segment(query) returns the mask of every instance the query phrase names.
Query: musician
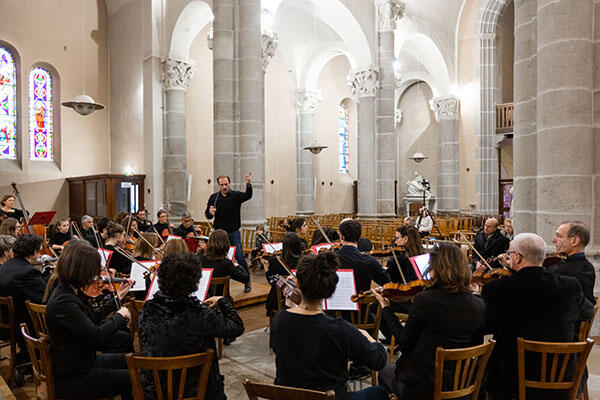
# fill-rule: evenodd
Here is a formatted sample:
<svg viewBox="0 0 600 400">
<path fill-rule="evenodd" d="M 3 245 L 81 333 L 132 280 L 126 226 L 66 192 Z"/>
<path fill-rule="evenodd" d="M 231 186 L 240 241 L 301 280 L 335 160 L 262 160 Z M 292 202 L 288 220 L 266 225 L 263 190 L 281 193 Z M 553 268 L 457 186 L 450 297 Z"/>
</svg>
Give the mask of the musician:
<svg viewBox="0 0 600 400">
<path fill-rule="evenodd" d="M 156 234 L 152 232 L 145 232 L 141 233 L 142 237 L 137 240 L 135 247 L 132 254 L 135 259 L 139 261 L 152 261 L 154 258 L 154 253 L 155 249 L 158 244 L 159 240 Z"/>
<path fill-rule="evenodd" d="M 308 249 L 308 244 L 304 237 L 308 232 L 308 226 L 305 219 L 301 217 L 298 217 L 288 221 L 286 228 L 287 232 L 292 232 L 296 233 L 299 238 L 302 244 L 302 250 Z"/>
<path fill-rule="evenodd" d="M 489 262 L 492 258 L 504 253 L 509 247 L 509 240 L 498 229 L 498 221 L 494 218 L 490 218 L 485 221 L 483 230 L 482 230 L 476 234 L 473 247 L 481 254 L 481 256 Z M 474 267 L 478 268 L 482 265 L 480 258 L 475 251 L 472 257 L 472 263 Z M 498 268 L 502 265 L 497 261 L 490 262 L 491 268 Z"/>
<path fill-rule="evenodd" d="M 167 241 L 163 250 L 163 258 L 171 254 L 176 253 L 184 253 L 188 252 L 188 248 L 187 243 L 183 240 L 178 238 L 174 238 Z"/>
<path fill-rule="evenodd" d="M 24 217 L 23 211 L 14 207 L 15 201 L 15 195 L 4 195 L 0 201 L 0 214 L 8 218 L 13 218 L 20 222 Z"/>
<path fill-rule="evenodd" d="M 574 277 L 580 282 L 584 296 L 593 304 L 595 304 L 594 294 L 595 276 L 595 270 L 593 266 L 585 257 L 585 248 L 589 242 L 590 238 L 590 231 L 588 226 L 580 221 L 569 221 L 561 224 L 556 231 L 552 241 L 556 247 L 556 252 L 566 254 L 568 258 L 562 262 L 556 264 L 548 267 L 547 271 L 561 275 Z"/>
<path fill-rule="evenodd" d="M 111 223 L 113 224 L 118 223 L 113 219 L 108 217 L 104 217 L 98 222 L 97 226 L 97 230 L 102 246 L 105 243 L 108 237 L 108 228 Z"/>
<path fill-rule="evenodd" d="M 372 280 L 381 285 L 389 282 L 389 276 L 376 259 L 369 255 L 362 254 L 357 247 L 357 243 L 360 237 L 362 229 L 360 222 L 350 219 L 346 219 L 341 222 L 339 226 L 340 237 L 342 242 L 342 247 L 336 252 L 340 262 L 340 268 L 345 269 L 353 269 L 356 282 L 356 288 L 359 293 L 370 289 Z"/>
<path fill-rule="evenodd" d="M 57 397 L 68 399 L 97 399 L 121 395 L 121 399 L 131 399 L 131 382 L 125 359 L 125 353 L 96 353 L 122 329 L 126 329 L 127 322 L 131 317 L 127 307 L 122 307 L 106 320 L 107 311 L 115 311 L 115 307 L 102 309 L 102 314 L 92 309 L 89 299 L 100 295 L 104 287 L 100 277 L 100 256 L 96 249 L 79 240 L 66 247 L 57 264 L 58 283 L 51 295 L 46 310 L 46 319 L 51 339 L 50 348 Z M 118 297 L 122 297 L 129 288 L 131 283 L 125 283 Z"/>
<path fill-rule="evenodd" d="M 265 233 L 264 226 L 259 224 L 255 229 L 255 233 L 256 237 L 255 242 L 255 247 L 256 248 L 252 249 L 250 257 L 253 259 L 263 252 L 263 244 L 269 243 L 269 240 Z M 257 261 L 252 261 L 255 262 Z"/>
<path fill-rule="evenodd" d="M 215 337 L 227 338 L 240 336 L 244 330 L 244 325 L 229 299 L 222 297 L 212 297 L 202 302 L 192 295 L 197 289 L 202 273 L 197 257 L 190 253 L 176 253 L 163 258 L 158 274 L 159 291 L 145 303 L 141 313 L 139 330 L 142 344 L 142 355 L 152 357 L 167 357 L 205 352 L 209 348 L 215 351 L 215 355 L 210 370 L 205 399 L 226 399 L 224 391 L 223 378 L 219 370 L 219 361 L 216 356 Z M 184 394 L 187 398 L 195 396 L 199 377 L 199 367 L 187 371 Z M 145 371 L 142 375 L 142 385 L 147 398 L 155 398 L 155 391 L 153 377 Z M 166 381 L 161 386 L 166 389 Z M 177 387 L 178 381 L 173 383 Z"/>
<path fill-rule="evenodd" d="M 14 256 L 12 248 L 16 239 L 11 236 L 4 235 L 0 235 L 0 266 L 6 262 Z"/>
<path fill-rule="evenodd" d="M 182 215 L 181 219 L 181 223 L 178 227 L 173 230 L 173 234 L 179 236 L 183 238 L 188 237 L 195 237 L 197 234 L 197 230 L 193 222 L 192 216 L 189 212 L 185 211 Z"/>
<path fill-rule="evenodd" d="M 271 287 L 265 303 L 267 316 L 273 316 L 275 312 L 283 306 L 277 303 L 276 283 L 271 283 L 273 276 L 278 275 L 285 277 L 290 275 L 289 270 L 296 269 L 299 260 L 302 253 L 302 242 L 296 233 L 289 232 L 284 235 L 282 242 L 282 249 L 280 257 L 270 257 L 268 267 L 265 272 L 266 279 L 270 283 Z"/>
<path fill-rule="evenodd" d="M 14 237 L 15 239 L 18 238 L 19 234 L 18 232 L 21 227 L 21 225 L 16 218 L 8 217 L 0 224 L 0 235 L 6 235 Z"/>
<path fill-rule="evenodd" d="M 516 271 L 512 276 L 492 281 L 483 286 L 481 295 L 486 305 L 486 331 L 492 333 L 497 342 L 488 364 L 487 391 L 498 400 L 517 398 L 517 360 L 516 337 L 522 337 L 528 340 L 551 342 L 570 342 L 574 340 L 576 323 L 587 319 L 593 315 L 593 306 L 584 296 L 578 281 L 574 278 L 547 272 L 541 266 L 545 256 L 545 241 L 539 236 L 532 233 L 522 233 L 515 236 L 508 250 L 512 270 Z M 539 365 L 535 368 L 539 373 Z M 545 396 L 539 399 L 549 399 Z M 527 399 L 531 397 L 528 392 Z"/>
<path fill-rule="evenodd" d="M 472 294 L 470 289 L 471 273 L 467 260 L 458 247 L 447 243 L 439 243 L 432 250 L 429 270 L 432 277 L 432 286 L 415 296 L 411 312 L 404 328 L 389 306 L 389 301 L 376 293 L 375 295 L 383 308 L 382 317 L 391 328 L 402 354 L 395 365 L 388 365 L 379 373 L 379 383 L 395 394 L 402 400 L 412 400 L 431 399 L 434 383 L 435 349 L 440 346 L 446 349 L 468 347 L 481 344 L 483 340 L 485 313 L 485 306 L 480 298 Z"/>
<path fill-rule="evenodd" d="M 386 265 L 387 272 L 392 282 L 399 283 L 406 283 L 418 279 L 418 277 L 411 264 L 409 258 L 425 253 L 424 251 L 418 231 L 413 227 L 406 225 L 401 225 L 395 233 L 395 237 L 394 244 L 405 249 L 404 251 L 395 251 L 396 257 L 390 256 Z M 395 260 L 397 260 L 402 271 L 401 275 Z M 403 275 L 406 282 L 402 278 Z"/>
<path fill-rule="evenodd" d="M 141 232 L 145 232 L 151 230 L 152 230 L 152 221 L 148 220 L 147 217 L 147 210 L 143 209 L 139 209 L 136 214 L 137 217 L 139 222 L 139 231 Z"/>
<path fill-rule="evenodd" d="M 328 243 L 327 239 L 323 235 L 320 230 L 316 230 L 313 235 L 311 242 L 311 247 L 319 244 Z M 323 227 L 323 230 L 327 236 L 327 237 L 331 242 L 335 242 L 339 240 L 339 235 L 337 231 L 332 228 L 328 227 Z"/>
<path fill-rule="evenodd" d="M 170 234 L 172 229 L 174 226 L 168 223 L 168 216 L 167 212 L 163 209 L 162 209 L 157 212 L 157 216 L 158 220 L 156 224 L 154 224 L 154 228 L 159 235 L 164 239 Z"/>
<path fill-rule="evenodd" d="M 330 297 L 335 290 L 338 280 L 336 272 L 339 261 L 333 252 L 323 252 L 317 255 L 307 255 L 302 257 L 298 265 L 297 284 L 302 300 L 299 306 L 280 311 L 276 314 L 271 327 L 272 347 L 276 357 L 276 375 L 275 384 L 321 391 L 334 390 L 336 399 L 388 399 L 387 392 L 380 387 L 370 387 L 353 393 L 347 391 L 348 369 L 348 359 L 378 371 L 385 365 L 386 357 L 385 347 L 374 340 L 366 331 L 357 329 L 345 320 L 333 318 L 324 314 L 321 306 L 323 299 Z"/>
<path fill-rule="evenodd" d="M 65 243 L 71 239 L 76 236 L 70 234 L 69 229 L 70 225 L 67 219 L 63 219 L 58 221 L 55 227 L 56 230 L 53 235 L 49 243 L 50 247 L 54 251 L 59 255 L 62 250 Z"/>
<path fill-rule="evenodd" d="M 239 228 L 241 224 L 240 210 L 242 203 L 252 198 L 252 194 L 251 173 L 245 176 L 246 184 L 246 192 L 241 192 L 230 189 L 230 178 L 227 176 L 220 176 L 216 179 L 219 186 L 219 191 L 211 195 L 208 200 L 205 212 L 206 218 L 210 220 L 214 217 L 214 229 L 223 229 L 228 233 L 230 242 L 232 246 L 236 246 L 236 251 L 235 256 L 240 266 L 248 272 L 248 266 L 243 253 Z M 250 281 L 245 284 L 244 292 L 248 292 L 252 289 Z"/>
<path fill-rule="evenodd" d="M 124 235 L 125 229 L 122 225 L 113 222 L 108 225 L 108 237 L 104 246 L 104 249 L 112 251 L 107 267 L 114 269 L 118 272 L 126 275 L 130 274 L 132 261 L 122 254 L 120 253 L 124 251 L 122 247 L 125 239 Z"/>
<path fill-rule="evenodd" d="M 127 232 L 126 233 L 127 238 L 131 239 L 132 238 L 136 238 L 136 240 L 138 236 L 137 232 L 139 232 L 139 224 L 136 216 L 132 215 L 129 215 L 122 219 L 122 221 L 121 225 L 125 227 Z"/>
<path fill-rule="evenodd" d="M 511 241 L 514 237 L 514 231 L 512 223 L 512 219 L 508 218 L 506 218 L 504 222 L 504 228 L 505 229 L 501 230 L 501 233 Z"/>
<path fill-rule="evenodd" d="M 81 219 L 81 233 L 84 237 L 80 239 L 84 239 L 90 243 L 93 247 L 98 248 L 101 246 L 99 244 L 93 229 L 94 225 L 94 218 L 88 215 L 84 215 Z"/>
<path fill-rule="evenodd" d="M 227 232 L 221 229 L 217 229 L 210 234 L 204 253 L 200 258 L 202 268 L 212 268 L 213 272 L 212 277 L 221 277 L 230 276 L 231 279 L 246 284 L 250 278 L 247 271 L 246 271 L 227 257 L 230 247 Z"/>
</svg>

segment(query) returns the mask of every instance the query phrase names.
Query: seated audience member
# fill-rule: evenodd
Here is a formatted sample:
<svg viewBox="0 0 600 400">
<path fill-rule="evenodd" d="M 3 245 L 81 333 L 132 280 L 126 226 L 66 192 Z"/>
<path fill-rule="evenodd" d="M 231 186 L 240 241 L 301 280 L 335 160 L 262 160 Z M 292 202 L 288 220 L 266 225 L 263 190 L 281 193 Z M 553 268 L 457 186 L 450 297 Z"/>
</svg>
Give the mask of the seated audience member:
<svg viewBox="0 0 600 400">
<path fill-rule="evenodd" d="M 388 399 L 388 393 L 381 387 L 371 387 L 355 392 L 347 392 L 348 368 L 348 359 L 378 371 L 385 365 L 386 357 L 385 347 L 374 340 L 366 331 L 357 329 L 345 320 L 332 318 L 324 314 L 321 307 L 322 301 L 332 295 L 338 282 L 337 270 L 338 260 L 333 252 L 324 252 L 317 255 L 306 255 L 299 260 L 297 275 L 297 286 L 302 299 L 298 306 L 279 311 L 274 318 L 271 329 L 271 344 L 276 357 L 276 375 L 275 384 L 321 391 L 334 390 L 336 399 Z"/>
<path fill-rule="evenodd" d="M 340 262 L 340 268 L 347 269 L 353 269 L 356 282 L 356 288 L 358 293 L 371 289 L 371 280 L 374 280 L 377 284 L 382 285 L 388 282 L 389 278 L 386 272 L 375 258 L 369 255 L 361 254 L 357 247 L 357 243 L 360 237 L 362 228 L 360 222 L 351 219 L 347 219 L 340 222 L 339 229 L 342 243 L 342 247 L 336 253 Z"/>
<path fill-rule="evenodd" d="M 18 221 L 18 220 L 14 218 L 8 217 L 0 224 L 0 235 L 7 235 L 16 238 L 18 237 L 18 231 L 21 227 L 21 225 Z"/>
<path fill-rule="evenodd" d="M 14 237 L 5 235 L 0 235 L 0 266 L 6 262 L 14 256 L 12 250 L 14 243 L 16 240 Z"/>
<path fill-rule="evenodd" d="M 212 277 L 221 277 L 230 276 L 231 279 L 243 283 L 247 283 L 250 278 L 246 270 L 233 263 L 227 256 L 230 248 L 229 238 L 227 232 L 221 229 L 216 229 L 210 236 L 203 254 L 200 258 L 202 268 L 212 268 L 213 272 Z"/>
<path fill-rule="evenodd" d="M 125 240 L 124 234 L 125 230 L 123 226 L 113 222 L 109 224 L 107 230 L 108 230 L 106 242 L 104 246 L 104 249 L 112 251 L 112 255 L 108 261 L 108 267 L 115 270 L 120 273 L 125 274 L 130 274 L 132 261 L 122 254 L 121 246 Z"/>
<path fill-rule="evenodd" d="M 517 359 L 516 338 L 521 337 L 528 340 L 551 342 L 572 342 L 578 321 L 587 319 L 593 315 L 593 306 L 584 296 L 578 281 L 574 278 L 547 272 L 541 267 L 545 257 L 545 242 L 540 236 L 530 233 L 523 233 L 515 236 L 508 250 L 511 267 L 516 272 L 511 276 L 493 281 L 483 286 L 481 296 L 486 304 L 486 331 L 492 333 L 497 342 L 488 365 L 486 390 L 497 400 L 512 399 L 517 397 Z M 550 399 L 550 393 L 531 393 L 528 390 L 527 399 Z M 530 376 L 531 371 L 526 367 L 526 374 Z M 539 364 L 534 368 L 539 374 Z M 560 393 L 558 398 L 564 398 L 564 393 Z"/>
<path fill-rule="evenodd" d="M 503 253 L 508 249 L 510 240 L 503 235 L 498 228 L 498 221 L 494 218 L 490 218 L 485 221 L 484 228 L 476 234 L 473 246 L 485 260 L 489 262 L 492 268 L 498 268 L 502 266 L 499 261 L 490 262 L 492 258 L 496 257 Z M 473 267 L 478 268 L 483 265 L 478 254 L 474 251 L 472 258 Z"/>
<path fill-rule="evenodd" d="M 193 296 L 203 272 L 196 256 L 190 253 L 176 253 L 163 258 L 158 274 L 159 291 L 145 303 L 140 316 L 140 333 L 143 356 L 158 357 L 167 357 L 199 353 L 212 349 L 216 352 L 215 337 L 228 338 L 240 336 L 244 330 L 243 322 L 234 309 L 230 300 L 223 297 L 210 297 L 204 303 Z M 205 399 L 226 399 L 224 391 L 224 377 L 220 374 L 218 358 L 215 356 L 211 365 Z M 185 384 L 184 397 L 195 396 L 199 375 L 199 368 L 188 370 Z M 154 398 L 155 389 L 152 375 L 142 374 L 142 382 L 146 398 Z M 174 388 L 178 387 L 179 377 L 175 376 Z M 161 387 L 166 388 L 166 381 Z"/>
<path fill-rule="evenodd" d="M 282 305 L 277 305 L 277 299 L 276 284 L 271 282 L 272 279 L 276 274 L 287 278 L 290 274 L 288 270 L 296 269 L 299 259 L 302 253 L 302 242 L 296 233 L 292 232 L 289 232 L 284 235 L 282 242 L 282 254 L 279 256 L 274 256 L 269 259 L 268 267 L 265 273 L 267 280 L 270 284 L 271 288 L 267 296 L 267 299 L 265 304 L 267 316 L 272 316 L 274 312 L 281 308 Z"/>
<path fill-rule="evenodd" d="M 107 306 L 101 315 L 91 307 L 89 300 L 100 295 L 105 286 L 100 279 L 101 269 L 99 252 L 88 244 L 78 241 L 66 246 L 57 263 L 58 282 L 49 299 L 46 314 L 47 323 L 51 339 L 50 348 L 57 397 L 68 399 L 98 399 L 121 395 L 122 399 L 131 399 L 131 382 L 125 359 L 125 353 L 112 353 L 96 354 L 100 349 L 118 333 L 120 329 L 125 328 L 130 316 L 129 309 L 122 307 L 108 319 L 103 319 L 108 315 L 108 311 L 115 311 L 115 306 L 110 310 Z M 123 296 L 130 287 L 130 282 L 121 286 L 119 297 Z"/>
<path fill-rule="evenodd" d="M 171 239 L 167 241 L 164 247 L 162 257 L 164 258 L 170 254 L 179 253 L 188 253 L 188 247 L 185 241 L 176 237 L 175 239 Z"/>
<path fill-rule="evenodd" d="M 328 243 L 327 239 L 328 239 L 333 243 L 339 241 L 339 234 L 333 228 L 327 227 L 323 227 L 323 230 L 327 236 L 327 238 L 325 238 L 320 230 L 316 230 L 313 235 L 311 243 L 311 247 L 319 244 Z"/>
<path fill-rule="evenodd" d="M 394 334 L 402 354 L 395 365 L 388 365 L 379 373 L 379 383 L 402 400 L 417 400 L 432 399 L 436 347 L 440 346 L 446 349 L 468 347 L 481 344 L 483 340 L 485 309 L 483 301 L 472 293 L 470 288 L 471 272 L 466 258 L 458 247 L 447 243 L 440 243 L 432 250 L 429 270 L 433 285 L 415 296 L 410 314 L 404 328 L 389 306 L 389 301 L 378 294 L 376 296 L 383 309 L 382 316 Z"/>
<path fill-rule="evenodd" d="M 59 256 L 66 242 L 70 240 L 73 236 L 70 234 L 69 229 L 70 227 L 68 219 L 63 219 L 58 221 L 55 227 L 55 231 L 49 243 L 49 245 L 54 252 Z"/>
<path fill-rule="evenodd" d="M 548 267 L 547 271 L 576 278 L 579 282 L 582 288 L 583 293 L 592 304 L 595 304 L 594 294 L 595 278 L 595 270 L 593 266 L 585 257 L 585 248 L 589 242 L 590 238 L 590 232 L 588 227 L 583 222 L 577 221 L 562 223 L 556 231 L 553 240 L 557 253 L 565 254 L 568 258 L 564 261 Z"/>
<path fill-rule="evenodd" d="M 182 215 L 181 219 L 181 223 L 178 227 L 173 230 L 173 234 L 182 238 L 190 237 L 194 237 L 197 235 L 196 230 L 197 230 L 194 224 L 192 216 L 189 212 L 185 211 Z"/>
<path fill-rule="evenodd" d="M 420 213 L 416 223 L 417 228 L 420 236 L 423 238 L 431 234 L 433 227 L 433 220 L 430 215 L 428 215 L 427 211 L 424 207 L 419 210 Z"/>
</svg>

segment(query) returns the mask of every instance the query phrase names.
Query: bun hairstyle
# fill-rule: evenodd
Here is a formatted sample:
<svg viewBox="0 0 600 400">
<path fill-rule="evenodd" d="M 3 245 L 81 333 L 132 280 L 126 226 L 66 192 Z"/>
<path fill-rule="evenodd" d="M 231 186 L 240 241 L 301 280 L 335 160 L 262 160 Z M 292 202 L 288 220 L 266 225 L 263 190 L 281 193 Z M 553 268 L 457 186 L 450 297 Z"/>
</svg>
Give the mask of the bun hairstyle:
<svg viewBox="0 0 600 400">
<path fill-rule="evenodd" d="M 339 260 L 336 254 L 330 251 L 325 251 L 315 255 L 306 255 L 301 258 L 298 265 L 297 276 L 298 283 L 304 299 L 310 302 L 319 301 L 331 297 L 335 289 L 338 282 L 338 278 L 336 271 L 339 265 Z"/>
<path fill-rule="evenodd" d="M 284 226 L 286 228 L 287 232 L 295 232 L 303 226 L 305 222 L 305 219 L 301 217 L 298 218 L 290 219 L 289 218 Z"/>
</svg>

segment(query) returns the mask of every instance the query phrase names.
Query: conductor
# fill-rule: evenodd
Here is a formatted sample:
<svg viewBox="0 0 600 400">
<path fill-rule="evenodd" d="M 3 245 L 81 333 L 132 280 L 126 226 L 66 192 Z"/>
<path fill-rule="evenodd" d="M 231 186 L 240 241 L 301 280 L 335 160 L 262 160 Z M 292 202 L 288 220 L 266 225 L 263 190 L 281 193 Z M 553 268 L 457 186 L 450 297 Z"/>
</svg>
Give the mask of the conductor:
<svg viewBox="0 0 600 400">
<path fill-rule="evenodd" d="M 219 186 L 219 191 L 211 195 L 208 200 L 205 212 L 206 218 L 210 220 L 214 217 L 214 229 L 224 229 L 228 234 L 230 245 L 236 247 L 235 257 L 239 265 L 249 274 L 248 266 L 243 254 L 239 229 L 241 224 L 240 209 L 242 203 L 252 198 L 253 192 L 251 182 L 251 173 L 245 176 L 246 184 L 246 192 L 241 192 L 230 189 L 230 177 L 222 175 L 218 177 L 217 182 Z M 244 292 L 250 292 L 251 288 L 250 281 L 245 284 Z"/>
</svg>

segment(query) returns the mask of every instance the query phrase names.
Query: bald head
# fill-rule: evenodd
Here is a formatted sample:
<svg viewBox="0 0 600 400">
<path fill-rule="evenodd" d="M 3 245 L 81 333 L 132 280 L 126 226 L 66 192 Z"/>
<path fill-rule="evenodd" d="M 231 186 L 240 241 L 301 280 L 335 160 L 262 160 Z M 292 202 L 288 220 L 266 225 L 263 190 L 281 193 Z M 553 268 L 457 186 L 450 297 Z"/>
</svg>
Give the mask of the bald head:
<svg viewBox="0 0 600 400">
<path fill-rule="evenodd" d="M 514 269 L 518 270 L 519 269 L 526 266 L 541 266 L 545 258 L 545 252 L 546 244 L 542 237 L 536 234 L 530 233 L 523 233 L 516 235 L 510 244 L 509 253 L 516 255 L 511 258 Z"/>
<path fill-rule="evenodd" d="M 485 221 L 484 228 L 484 232 L 486 235 L 490 235 L 494 233 L 497 229 L 498 225 L 498 220 L 495 218 L 490 218 Z"/>
</svg>

